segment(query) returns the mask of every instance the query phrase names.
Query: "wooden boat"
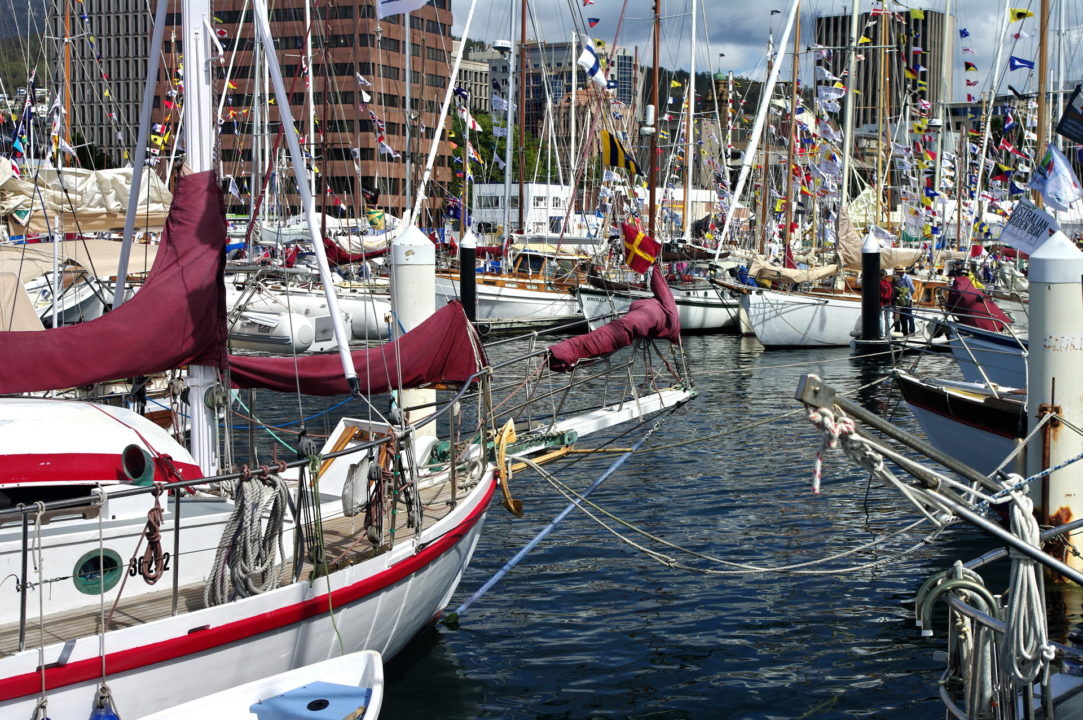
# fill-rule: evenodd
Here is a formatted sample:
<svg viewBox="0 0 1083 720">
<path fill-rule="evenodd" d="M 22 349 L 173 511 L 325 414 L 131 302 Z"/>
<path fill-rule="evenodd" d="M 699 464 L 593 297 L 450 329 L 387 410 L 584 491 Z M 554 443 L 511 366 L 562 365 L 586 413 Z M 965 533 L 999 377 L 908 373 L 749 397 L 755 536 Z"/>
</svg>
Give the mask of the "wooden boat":
<svg viewBox="0 0 1083 720">
<path fill-rule="evenodd" d="M 919 377 L 896 370 L 895 379 L 905 401 L 932 445 L 942 452 L 961 461 L 983 473 L 991 473 L 1015 448 L 1017 442 L 1026 435 L 1025 391 L 1017 388 Z"/>
<path fill-rule="evenodd" d="M 589 260 L 586 256 L 533 248 L 518 253 L 513 257 L 511 270 L 506 273 L 476 273 L 477 319 L 481 321 L 513 323 L 528 323 L 534 326 L 561 325 L 582 321 L 583 317 L 576 301 L 575 290 L 586 275 L 584 267 Z M 437 273 L 436 294 L 438 305 L 459 298 L 459 275 L 457 270 Z"/>
</svg>

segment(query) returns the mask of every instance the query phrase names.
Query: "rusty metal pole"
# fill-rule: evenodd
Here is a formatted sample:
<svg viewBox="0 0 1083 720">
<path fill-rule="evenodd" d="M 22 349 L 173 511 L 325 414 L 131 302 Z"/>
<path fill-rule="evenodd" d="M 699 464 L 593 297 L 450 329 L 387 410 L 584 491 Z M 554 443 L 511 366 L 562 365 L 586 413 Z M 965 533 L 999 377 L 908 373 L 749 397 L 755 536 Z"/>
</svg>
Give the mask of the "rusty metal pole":
<svg viewBox="0 0 1083 720">
<path fill-rule="evenodd" d="M 1030 336 L 1027 375 L 1027 412 L 1030 431 L 1047 415 L 1054 412 L 1069 423 L 1058 423 L 1054 418 L 1031 442 L 1027 449 L 1027 474 L 1032 475 L 1083 454 L 1083 437 L 1069 429 L 1068 424 L 1083 425 L 1083 378 L 1078 371 L 1083 359 L 1083 339 L 1078 326 L 1078 319 L 1083 311 L 1083 254 L 1068 237 L 1058 231 L 1031 255 L 1029 272 L 1030 286 Z M 1040 522 L 1061 524 L 1083 516 L 1083 462 L 1075 462 L 1050 474 L 1031 487 L 1031 496 L 1037 506 Z M 1083 568 L 1083 560 L 1073 557 L 1067 560 L 1074 567 Z"/>
</svg>

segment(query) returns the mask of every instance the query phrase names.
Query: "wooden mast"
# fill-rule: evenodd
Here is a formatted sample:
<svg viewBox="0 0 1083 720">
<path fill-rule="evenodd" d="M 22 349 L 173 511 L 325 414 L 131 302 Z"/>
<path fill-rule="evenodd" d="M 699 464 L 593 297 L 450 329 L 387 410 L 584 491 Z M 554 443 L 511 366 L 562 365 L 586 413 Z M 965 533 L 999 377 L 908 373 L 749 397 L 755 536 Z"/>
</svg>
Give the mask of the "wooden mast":
<svg viewBox="0 0 1083 720">
<path fill-rule="evenodd" d="M 1047 97 L 1049 68 L 1046 36 L 1048 32 L 1050 11 L 1049 0 L 1041 0 L 1039 14 L 1039 31 L 1037 113 L 1037 139 L 1034 157 L 1039 158 L 1044 151 L 1044 147 L 1049 141 L 1049 117 Z M 1039 207 L 1043 207 L 1043 200 L 1040 192 L 1034 190 L 1032 194 L 1035 204 Z"/>
<path fill-rule="evenodd" d="M 798 73 L 800 42 L 800 20 L 795 24 L 792 63 L 792 71 L 789 133 L 786 172 L 786 209 L 784 233 L 783 264 L 788 267 L 792 264 L 791 237 L 791 229 L 793 222 L 793 173 L 797 127 L 796 117 L 798 102 Z"/>
</svg>

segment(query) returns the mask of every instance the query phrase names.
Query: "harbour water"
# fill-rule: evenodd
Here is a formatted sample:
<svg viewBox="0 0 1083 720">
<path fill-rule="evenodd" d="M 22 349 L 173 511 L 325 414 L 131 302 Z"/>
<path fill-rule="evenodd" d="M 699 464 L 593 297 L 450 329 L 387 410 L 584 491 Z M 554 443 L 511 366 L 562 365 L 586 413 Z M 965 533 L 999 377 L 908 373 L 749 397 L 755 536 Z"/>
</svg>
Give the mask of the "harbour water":
<svg viewBox="0 0 1083 720">
<path fill-rule="evenodd" d="M 805 562 L 816 574 L 740 571 L 681 553 L 618 528 L 624 536 L 698 570 L 665 566 L 576 511 L 507 577 L 463 615 L 456 629 L 441 625 L 424 631 L 389 667 L 385 717 L 478 718 L 720 718 L 943 717 L 936 684 L 944 665 L 932 655 L 943 647 L 943 636 L 925 640 L 913 623 L 910 599 L 930 573 L 985 552 L 993 544 L 963 524 L 952 527 L 930 544 L 919 544 L 932 528 L 927 525 L 867 548 L 915 521 L 919 515 L 895 491 L 873 484 L 837 450 L 827 456 L 821 495 L 810 492 L 813 464 L 820 437 L 802 413 L 792 398 L 800 376 L 811 371 L 872 409 L 913 430 L 917 426 L 886 383 L 858 390 L 888 373 L 890 362 L 852 359 L 847 349 L 764 352 L 755 341 L 724 336 L 686 338 L 686 350 L 700 395 L 673 417 L 591 497 L 606 511 L 666 541 L 716 558 L 769 569 Z M 513 480 L 515 493 L 524 503 L 527 517 L 518 520 L 493 502 L 482 539 L 450 608 L 475 591 L 567 503 L 537 475 L 524 473 Z M 614 459 L 579 456 L 569 464 L 547 466 L 560 479 L 579 490 L 588 486 Z M 949 359 L 933 357 L 920 361 L 926 371 L 954 375 Z M 628 446 L 646 430 L 642 426 L 613 444 Z"/>
<path fill-rule="evenodd" d="M 687 567 L 666 566 L 575 510 L 507 576 L 463 614 L 456 628 L 439 625 L 426 629 L 388 665 L 383 717 L 464 720 L 475 718 L 723 718 L 727 720 L 799 718 L 943 718 L 936 682 L 945 665 L 933 654 L 944 649 L 944 635 L 923 639 L 913 621 L 911 599 L 928 575 L 993 548 L 995 543 L 963 524 L 952 526 L 927 544 L 928 523 L 898 535 L 920 516 L 896 491 L 871 482 L 839 450 L 826 453 L 821 494 L 811 493 L 815 453 L 822 439 L 793 398 L 800 376 L 812 372 L 876 413 L 915 433 L 920 430 L 885 378 L 893 367 L 888 359 L 854 359 L 846 348 L 765 352 L 754 340 L 725 336 L 685 337 L 686 354 L 699 396 L 676 413 L 590 497 L 605 510 L 655 537 L 713 558 L 769 569 L 805 563 L 802 574 L 734 569 L 645 539 L 608 520 L 624 536 Z M 525 517 L 517 520 L 494 500 L 474 557 L 448 610 L 473 594 L 568 503 L 538 475 L 524 471 L 512 480 L 514 495 L 524 503 Z M 571 462 L 546 465 L 557 478 L 582 491 L 611 465 L 615 456 L 576 455 Z M 296 401 L 262 393 L 258 415 L 273 423 L 296 418 Z M 1051 623 L 1051 636 L 1063 641 L 1068 622 L 1079 621 L 1080 592 L 1062 599 L 1066 620 Z M 924 356 L 918 370 L 935 376 L 961 377 L 947 356 Z M 345 412 L 361 412 L 355 402 L 337 398 L 312 430 Z M 612 440 L 612 447 L 629 447 L 654 423 L 653 419 Z M 1004 589 L 1004 575 L 987 575 L 990 589 Z M 320 412 L 306 401 L 306 415 Z"/>
</svg>

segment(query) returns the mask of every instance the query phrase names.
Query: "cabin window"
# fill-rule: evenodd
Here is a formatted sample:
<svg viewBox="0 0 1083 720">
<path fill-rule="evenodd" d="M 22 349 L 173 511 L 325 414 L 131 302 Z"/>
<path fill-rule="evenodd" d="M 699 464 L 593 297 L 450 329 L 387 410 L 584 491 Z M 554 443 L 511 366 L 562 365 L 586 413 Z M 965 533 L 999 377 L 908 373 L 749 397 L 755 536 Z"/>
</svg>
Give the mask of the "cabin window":
<svg viewBox="0 0 1083 720">
<path fill-rule="evenodd" d="M 109 549 L 95 549 L 84 554 L 77 562 L 73 571 L 73 581 L 79 592 L 90 595 L 95 595 L 110 591 L 120 580 L 124 565 L 118 553 Z"/>
</svg>

